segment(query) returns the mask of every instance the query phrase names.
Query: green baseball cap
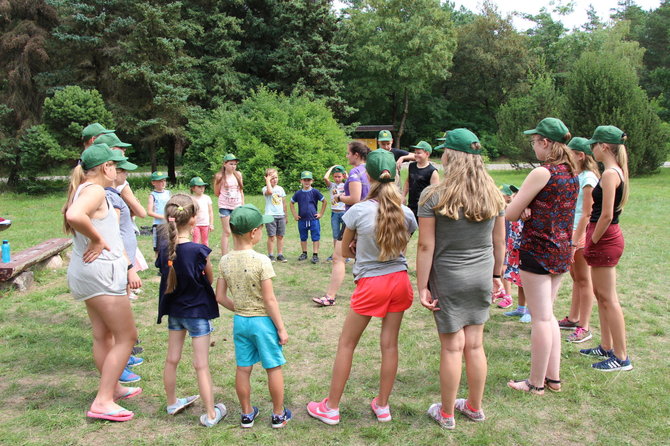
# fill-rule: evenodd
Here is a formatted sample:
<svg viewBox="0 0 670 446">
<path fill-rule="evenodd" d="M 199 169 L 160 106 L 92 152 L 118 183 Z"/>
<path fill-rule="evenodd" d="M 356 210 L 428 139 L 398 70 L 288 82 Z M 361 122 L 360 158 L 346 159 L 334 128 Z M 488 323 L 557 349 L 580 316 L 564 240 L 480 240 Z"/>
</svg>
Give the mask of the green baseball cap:
<svg viewBox="0 0 670 446">
<path fill-rule="evenodd" d="M 194 177 L 190 180 L 189 185 L 190 187 L 197 186 L 207 186 L 208 184 L 209 183 L 205 183 L 201 178 L 202 177 Z"/>
<path fill-rule="evenodd" d="M 430 144 L 425 141 L 420 141 L 418 144 L 410 146 L 410 148 L 423 150 L 430 154 L 431 154 L 433 150 Z"/>
<path fill-rule="evenodd" d="M 598 126 L 595 130 L 592 137 L 587 142 L 589 145 L 597 143 L 624 144 L 627 137 L 626 133 L 614 126 L 608 125 L 606 126 Z"/>
<path fill-rule="evenodd" d="M 365 166 L 369 177 L 381 182 L 391 182 L 395 180 L 396 172 L 396 164 L 394 155 L 389 151 L 382 149 L 377 149 L 368 154 Z M 388 171 L 390 174 L 390 178 L 380 178 L 384 171 Z"/>
<path fill-rule="evenodd" d="M 587 139 L 582 137 L 574 137 L 567 144 L 569 148 L 575 151 L 579 151 L 592 156 L 593 154 Z"/>
<path fill-rule="evenodd" d="M 447 132 L 445 132 L 443 137 L 436 138 L 437 141 L 441 141 L 442 142 L 446 140 L 446 136 Z"/>
<path fill-rule="evenodd" d="M 333 167 L 332 173 L 346 173 L 346 169 L 341 165 L 337 165 Z"/>
<path fill-rule="evenodd" d="M 565 143 L 569 132 L 567 127 L 560 119 L 548 117 L 540 121 L 535 129 L 527 130 L 522 133 L 530 135 L 534 134 L 538 134 L 553 141 Z"/>
<path fill-rule="evenodd" d="M 511 196 L 514 193 L 518 192 L 519 189 L 515 186 L 510 184 L 502 184 L 499 188 L 503 194 L 507 196 Z"/>
<path fill-rule="evenodd" d="M 392 141 L 393 139 L 392 134 L 390 131 L 386 130 L 383 130 L 379 132 L 377 139 L 377 141 Z"/>
<path fill-rule="evenodd" d="M 151 181 L 157 181 L 162 180 L 167 178 L 169 176 L 164 172 L 160 171 L 156 171 L 151 173 Z"/>
<path fill-rule="evenodd" d="M 480 142 L 477 136 L 469 130 L 464 128 L 459 128 L 445 132 L 444 143 L 434 148 L 434 150 L 442 150 L 446 148 L 471 154 L 481 155 L 482 150 L 476 150 L 472 148 L 472 144 Z"/>
<path fill-rule="evenodd" d="M 91 138 L 103 134 L 112 133 L 116 130 L 105 129 L 101 124 L 97 123 L 93 123 L 85 127 L 82 131 L 82 139 L 87 140 Z"/>
<path fill-rule="evenodd" d="M 234 160 L 239 161 L 239 160 L 236 156 L 231 153 L 229 153 L 225 155 L 223 161 L 224 163 L 229 161 L 233 161 Z"/>
<path fill-rule="evenodd" d="M 229 224 L 233 233 L 240 235 L 247 233 L 263 224 L 269 223 L 274 221 L 274 216 L 262 214 L 257 207 L 252 204 L 245 204 L 234 209 L 230 216 Z"/>
<path fill-rule="evenodd" d="M 115 133 L 107 133 L 99 136 L 95 141 L 97 143 L 103 143 L 107 144 L 111 148 L 116 147 L 125 148 L 133 146 L 127 143 L 122 142 Z"/>
<path fill-rule="evenodd" d="M 303 171 L 302 173 L 301 171 L 300 179 L 313 179 L 313 177 L 312 172 L 308 171 Z"/>
<path fill-rule="evenodd" d="M 81 154 L 81 162 L 83 170 L 88 170 L 106 162 L 111 161 L 120 162 L 128 159 L 122 155 L 114 153 L 106 144 L 92 144 Z"/>
<path fill-rule="evenodd" d="M 138 166 L 136 164 L 129 162 L 127 157 L 125 157 L 125 156 L 121 150 L 117 149 L 113 149 L 112 152 L 114 152 L 117 157 L 123 157 L 124 159 L 120 161 L 117 161 L 117 163 L 116 167 L 120 169 L 122 169 L 128 171 L 136 170 Z M 96 143 L 97 145 L 97 140 Z"/>
</svg>

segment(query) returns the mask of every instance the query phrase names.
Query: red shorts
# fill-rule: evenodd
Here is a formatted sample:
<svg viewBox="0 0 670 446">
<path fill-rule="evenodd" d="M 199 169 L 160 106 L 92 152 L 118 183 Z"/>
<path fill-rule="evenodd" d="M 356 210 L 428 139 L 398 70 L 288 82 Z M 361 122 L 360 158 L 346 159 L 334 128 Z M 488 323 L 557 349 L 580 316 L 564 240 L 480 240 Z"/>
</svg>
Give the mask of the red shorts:
<svg viewBox="0 0 670 446">
<path fill-rule="evenodd" d="M 592 235 L 595 229 L 596 223 L 589 223 L 586 232 L 586 244 L 583 255 L 588 265 L 592 267 L 613 267 L 617 265 L 624 249 L 624 240 L 623 235 L 618 224 L 611 224 L 597 243 L 592 243 Z"/>
<path fill-rule="evenodd" d="M 350 305 L 353 311 L 360 315 L 378 317 L 385 317 L 388 312 L 401 312 L 406 310 L 411 307 L 413 300 L 413 289 L 406 270 L 393 273 L 379 276 L 362 278 L 357 281 L 355 290 L 352 296 Z"/>
</svg>

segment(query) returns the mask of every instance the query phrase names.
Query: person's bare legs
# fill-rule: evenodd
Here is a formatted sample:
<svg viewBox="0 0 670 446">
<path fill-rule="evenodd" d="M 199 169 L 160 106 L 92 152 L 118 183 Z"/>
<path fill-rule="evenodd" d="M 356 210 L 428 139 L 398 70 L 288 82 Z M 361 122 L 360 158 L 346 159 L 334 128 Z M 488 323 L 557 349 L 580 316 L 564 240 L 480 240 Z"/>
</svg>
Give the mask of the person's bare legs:
<svg viewBox="0 0 670 446">
<path fill-rule="evenodd" d="M 511 282 L 507 280 L 502 280 L 503 287 L 505 294 L 512 296 L 511 295 Z"/>
<path fill-rule="evenodd" d="M 341 254 L 341 241 L 337 240 L 335 244 L 335 249 L 333 255 L 332 270 L 329 284 L 325 294 L 329 299 L 335 299 L 344 279 L 346 271 L 345 264 L 345 260 Z"/>
<path fill-rule="evenodd" d="M 343 325 L 342 331 L 339 339 L 338 346 L 333 368 L 331 382 L 328 399 L 328 408 L 335 409 L 339 408 L 339 403 L 350 374 L 354 351 L 361 337 L 371 318 L 370 316 L 363 316 L 356 313 L 350 309 Z"/>
<path fill-rule="evenodd" d="M 576 252 L 575 255 L 575 261 L 570 265 L 569 272 L 571 277 L 573 281 L 573 285 L 571 295 L 571 303 L 569 312 L 568 316 L 568 320 L 572 322 L 579 322 L 582 327 L 580 317 L 581 300 L 580 299 L 580 290 L 576 276 L 575 267 L 576 269 Z"/>
<path fill-rule="evenodd" d="M 577 289 L 578 303 L 578 319 L 570 319 L 573 320 L 579 320 L 579 326 L 587 330 L 590 330 L 590 321 L 594 297 L 590 268 L 583 256 L 584 249 L 580 249 L 575 252 L 574 261 L 571 269 L 571 273 L 574 282 L 573 291 L 573 304 L 575 287 Z"/>
<path fill-rule="evenodd" d="M 229 216 L 225 217 L 220 218 L 222 226 L 221 247 L 221 251 L 222 255 L 228 254 L 229 248 L 229 237 L 231 233 L 230 224 L 229 226 L 230 217 Z"/>
<path fill-rule="evenodd" d="M 301 252 L 306 252 L 307 250 L 307 241 L 301 241 L 300 244 L 301 248 Z"/>
<path fill-rule="evenodd" d="M 276 236 L 277 240 L 277 254 L 283 254 L 284 238 L 284 236 Z"/>
<path fill-rule="evenodd" d="M 318 255 L 320 243 L 319 241 L 313 241 L 313 253 Z"/>
<path fill-rule="evenodd" d="M 526 306 L 526 298 L 524 290 L 522 286 L 518 286 L 518 305 L 521 306 Z"/>
<path fill-rule="evenodd" d="M 463 330 L 465 337 L 465 342 L 463 351 L 465 362 L 468 387 L 468 395 L 467 400 L 471 408 L 477 410 L 481 409 L 487 373 L 487 360 L 483 346 L 483 332 L 484 324 L 465 326 Z"/>
<path fill-rule="evenodd" d="M 176 371 L 181 358 L 186 332 L 186 330 L 168 330 L 168 348 L 163 373 L 163 382 L 167 400 L 167 406 L 177 403 L 176 392 Z"/>
<path fill-rule="evenodd" d="M 242 367 L 238 366 L 236 370 L 236 378 L 235 383 L 236 387 L 236 391 L 241 408 L 243 414 L 248 414 L 252 412 L 252 408 L 250 398 L 251 391 L 250 378 L 253 366 Z"/>
<path fill-rule="evenodd" d="M 377 406 L 387 406 L 389 397 L 392 391 L 398 367 L 398 335 L 404 312 L 393 312 L 388 314 L 383 318 L 380 339 L 381 361 L 379 391 L 377 401 Z"/>
<path fill-rule="evenodd" d="M 440 383 L 442 410 L 444 413 L 449 415 L 454 413 L 454 405 L 460 383 L 462 366 L 462 357 L 465 344 L 465 335 L 463 329 L 453 333 L 439 333 L 441 346 L 440 353 Z"/>
<path fill-rule="evenodd" d="M 277 236 L 268 236 L 267 239 L 267 249 L 268 255 L 273 255 L 274 251 L 274 245 L 276 237 Z M 282 251 L 278 249 L 278 253 L 282 252 Z"/>
<path fill-rule="evenodd" d="M 276 415 L 282 415 L 284 411 L 284 381 L 281 365 L 270 369 L 266 369 L 268 377 L 268 386 L 273 405 L 273 413 Z"/>
<path fill-rule="evenodd" d="M 210 343 L 210 334 L 192 338 L 193 354 L 193 363 L 196 373 L 198 382 L 199 392 L 206 409 L 208 418 L 212 420 L 216 418 L 216 412 L 214 406 L 213 385 L 208 363 Z"/>
<path fill-rule="evenodd" d="M 104 413 L 123 409 L 113 401 L 115 394 L 120 395 L 124 388 L 117 382 L 128 361 L 133 347 L 137 339 L 137 332 L 128 298 L 124 296 L 101 295 L 85 300 L 87 311 L 92 325 L 93 337 L 93 351 L 95 363 L 101 375 L 97 394 L 89 409 L 93 412 Z"/>
<path fill-rule="evenodd" d="M 594 289 L 598 302 L 599 313 L 602 314 L 601 319 L 601 325 L 604 316 L 611 341 L 606 345 L 605 333 L 601 326 L 601 334 L 603 337 L 601 341 L 601 345 L 605 350 L 613 349 L 617 358 L 624 360 L 628 357 L 627 353 L 625 323 L 623 312 L 620 305 L 616 288 L 616 267 L 591 267 L 591 272 Z"/>
</svg>

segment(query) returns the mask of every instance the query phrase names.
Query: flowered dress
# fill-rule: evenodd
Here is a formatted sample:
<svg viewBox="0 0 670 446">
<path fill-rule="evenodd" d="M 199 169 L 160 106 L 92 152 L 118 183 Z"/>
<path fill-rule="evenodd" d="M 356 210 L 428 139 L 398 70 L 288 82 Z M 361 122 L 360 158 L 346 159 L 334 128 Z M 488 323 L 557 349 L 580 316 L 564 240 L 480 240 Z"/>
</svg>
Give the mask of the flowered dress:
<svg viewBox="0 0 670 446">
<path fill-rule="evenodd" d="M 507 222 L 506 257 L 505 261 L 506 267 L 503 278 L 511 282 L 519 287 L 522 287 L 519 266 L 520 262 L 519 249 L 521 241 L 521 234 L 523 226 L 523 222 L 520 218 L 518 221 L 511 222 Z"/>
</svg>

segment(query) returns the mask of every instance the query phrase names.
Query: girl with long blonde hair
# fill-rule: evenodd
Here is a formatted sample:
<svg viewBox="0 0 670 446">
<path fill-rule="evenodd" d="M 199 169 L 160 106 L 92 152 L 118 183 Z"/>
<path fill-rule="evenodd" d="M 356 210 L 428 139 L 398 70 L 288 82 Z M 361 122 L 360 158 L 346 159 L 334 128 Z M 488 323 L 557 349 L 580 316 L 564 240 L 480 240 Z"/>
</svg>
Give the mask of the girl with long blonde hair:
<svg viewBox="0 0 670 446">
<path fill-rule="evenodd" d="M 65 232 L 73 235 L 73 251 L 67 274 L 70 291 L 76 300 L 85 303 L 93 331 L 93 354 L 96 366 L 100 373 L 100 380 L 97 394 L 87 413 L 87 417 L 112 421 L 128 421 L 134 417 L 134 413 L 118 405 L 117 401 L 139 395 L 143 390 L 138 387 L 122 387 L 118 381 L 127 363 L 138 336 L 127 294 L 128 272 L 132 266 L 125 254 L 117 216 L 110 200 L 106 197 L 104 188 L 111 186 L 116 178 L 116 162 L 127 160 L 122 155 L 114 153 L 106 144 L 93 144 L 82 153 L 80 163 L 72 172 L 67 200 L 63 208 Z"/>
<path fill-rule="evenodd" d="M 594 363 L 592 367 L 602 371 L 631 370 L 633 367 L 627 353 L 625 323 L 616 288 L 616 266 L 624 250 L 624 238 L 618 224 L 618 218 L 628 200 L 629 191 L 628 160 L 625 143 L 627 136 L 623 131 L 613 126 L 598 126 L 589 141 L 596 160 L 604 164 L 604 169 L 601 179 L 593 190 L 593 206 L 588 227 L 586 231 L 586 245 L 584 251 L 584 257 L 591 268 L 591 277 L 595 294 L 598 304 L 601 329 L 601 344 L 595 348 L 580 350 L 581 354 L 602 358 L 600 362 Z"/>
<path fill-rule="evenodd" d="M 515 390 L 542 395 L 546 386 L 552 391 L 557 392 L 561 390 L 560 371 L 561 337 L 558 323 L 553 312 L 553 305 L 556 299 L 562 276 L 569 268 L 572 255 L 572 229 L 579 186 L 577 175 L 577 165 L 574 155 L 566 144 L 571 138 L 570 132 L 563 122 L 556 118 L 545 118 L 534 128 L 523 133 L 531 136 L 531 144 L 537 158 L 543 164 L 530 172 L 519 191 L 506 210 L 506 219 L 513 222 L 525 215 L 520 247 L 520 272 L 528 307 L 531 314 L 531 364 L 529 378 L 521 380 L 510 380 L 507 385 Z"/>
<path fill-rule="evenodd" d="M 505 250 L 504 197 L 486 170 L 481 156 L 482 148 L 476 135 L 467 129 L 454 129 L 446 133 L 444 142 L 438 149 L 446 149 L 442 157 L 445 178 L 438 185 L 430 186 L 422 193 L 419 203 L 419 241 L 417 255 L 417 285 L 422 305 L 433 313 L 440 341 L 440 376 L 441 402 L 430 406 L 427 414 L 445 429 L 455 429 L 454 411 L 459 411 L 473 421 L 483 421 L 485 417 L 482 407 L 482 402 L 487 371 L 487 362 L 483 347 L 483 328 L 489 314 L 491 290 L 502 288 L 501 277 Z M 460 381 L 463 357 L 465 361 L 468 389 L 467 398 L 456 399 Z"/>
<path fill-rule="evenodd" d="M 395 379 L 398 363 L 398 336 L 403 314 L 412 305 L 413 293 L 407 270 L 407 264 L 404 253 L 411 234 L 416 230 L 416 220 L 411 210 L 403 205 L 399 189 L 395 186 L 396 166 L 393 155 L 384 149 L 368 153 L 366 167 L 371 187 L 366 199 L 352 206 L 343 217 L 346 227 L 341 244 L 341 256 L 346 257 L 356 257 L 353 273 L 355 278 L 356 288 L 351 298 L 351 307 L 343 326 L 338 345 L 328 397 L 319 402 L 310 402 L 307 407 L 309 415 L 331 425 L 340 423 L 339 404 L 351 370 L 354 351 L 360 338 L 373 316 L 382 318 L 380 344 L 382 356 L 378 394 L 371 402 L 372 410 L 380 422 L 391 421 L 389 399 Z"/>
<path fill-rule="evenodd" d="M 219 215 L 221 220 L 222 227 L 221 250 L 223 255 L 227 254 L 229 250 L 229 239 L 231 232 L 229 223 L 230 215 L 235 208 L 244 204 L 244 190 L 242 174 L 237 169 L 239 159 L 229 152 L 224 157 L 222 166 L 219 172 L 215 174 L 213 182 L 214 193 L 218 198 Z"/>
</svg>

